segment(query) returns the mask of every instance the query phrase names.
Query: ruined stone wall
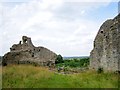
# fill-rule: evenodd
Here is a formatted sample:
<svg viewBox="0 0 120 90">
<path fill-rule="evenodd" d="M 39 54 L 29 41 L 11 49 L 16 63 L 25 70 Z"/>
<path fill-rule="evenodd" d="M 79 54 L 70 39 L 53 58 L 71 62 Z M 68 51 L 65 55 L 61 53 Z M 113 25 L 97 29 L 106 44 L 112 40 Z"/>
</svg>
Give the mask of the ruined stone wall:
<svg viewBox="0 0 120 90">
<path fill-rule="evenodd" d="M 97 70 L 99 68 L 103 68 L 105 72 L 106 71 L 118 71 L 118 62 L 120 59 L 120 49 L 119 51 L 120 47 L 120 32 L 118 28 L 119 25 L 120 15 L 119 15 L 113 19 L 108 20 L 104 22 L 100 28 L 98 33 L 94 41 L 94 48 L 91 52 L 90 57 L 90 69 L 94 69 Z"/>
<path fill-rule="evenodd" d="M 0 56 L 0 67 L 2 64 L 2 56 Z"/>
<path fill-rule="evenodd" d="M 32 43 L 31 38 L 27 37 L 28 36 L 23 36 L 22 39 L 22 43 L 21 40 L 19 44 L 15 44 L 10 48 L 10 52 L 9 52 L 3 56 L 3 65 L 12 64 L 34 64 L 48 66 L 51 64 L 55 64 L 55 60 L 57 56 L 55 53 L 46 48 L 42 47 L 35 47 Z"/>
</svg>

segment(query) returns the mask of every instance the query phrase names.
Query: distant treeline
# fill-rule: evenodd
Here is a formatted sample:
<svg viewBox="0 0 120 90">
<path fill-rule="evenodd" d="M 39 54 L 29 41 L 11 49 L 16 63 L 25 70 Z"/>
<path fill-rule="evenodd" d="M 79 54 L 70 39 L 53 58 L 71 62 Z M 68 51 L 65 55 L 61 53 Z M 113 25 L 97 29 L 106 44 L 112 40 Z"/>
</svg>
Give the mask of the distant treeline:
<svg viewBox="0 0 120 90">
<path fill-rule="evenodd" d="M 79 58 L 80 59 L 86 58 L 89 58 L 89 56 L 75 56 L 71 57 L 63 57 L 63 60 L 70 59 L 68 60 L 77 59 Z"/>
<path fill-rule="evenodd" d="M 61 61 L 60 59 L 58 63 L 56 63 L 56 67 L 57 66 L 63 67 L 62 66 L 75 68 L 76 67 L 87 67 L 89 64 L 89 57 L 76 57 L 72 58 L 67 59 L 69 58 L 67 58 L 63 60 L 61 57 Z"/>
</svg>

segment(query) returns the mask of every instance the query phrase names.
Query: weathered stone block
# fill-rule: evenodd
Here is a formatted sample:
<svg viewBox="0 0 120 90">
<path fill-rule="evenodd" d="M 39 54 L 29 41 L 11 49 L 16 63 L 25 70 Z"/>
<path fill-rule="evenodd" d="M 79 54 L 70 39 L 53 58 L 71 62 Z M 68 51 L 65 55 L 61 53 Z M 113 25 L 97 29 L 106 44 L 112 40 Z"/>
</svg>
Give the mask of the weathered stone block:
<svg viewBox="0 0 120 90">
<path fill-rule="evenodd" d="M 56 64 L 55 63 L 55 59 L 57 58 L 57 55 L 55 53 L 44 47 L 35 47 L 32 43 L 31 38 L 27 37 L 28 36 L 23 36 L 22 39 L 22 43 L 21 40 L 19 44 L 15 44 L 10 48 L 10 52 L 6 53 L 3 57 L 3 60 L 2 65 L 5 66 L 3 65 L 14 64 L 29 64 L 44 65 L 42 66 L 49 65 L 47 66 L 52 65 Z"/>
<path fill-rule="evenodd" d="M 120 61 L 120 27 L 119 29 L 120 23 L 120 14 L 113 19 L 108 20 L 104 22 L 100 28 L 96 37 L 94 41 L 94 49 L 91 51 L 90 56 L 90 69 L 93 69 L 98 70 L 98 68 L 103 68 L 104 71 L 120 71 L 119 65 Z"/>
</svg>

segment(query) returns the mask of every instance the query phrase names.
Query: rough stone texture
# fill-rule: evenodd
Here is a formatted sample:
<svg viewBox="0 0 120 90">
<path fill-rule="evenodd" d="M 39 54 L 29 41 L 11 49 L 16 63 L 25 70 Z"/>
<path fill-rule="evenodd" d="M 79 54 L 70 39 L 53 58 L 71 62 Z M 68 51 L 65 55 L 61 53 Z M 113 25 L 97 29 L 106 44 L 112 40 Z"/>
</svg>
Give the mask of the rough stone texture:
<svg viewBox="0 0 120 90">
<path fill-rule="evenodd" d="M 2 64 L 2 56 L 0 56 L 0 67 Z"/>
<path fill-rule="evenodd" d="M 93 69 L 98 70 L 98 68 L 103 68 L 104 71 L 120 71 L 120 66 L 119 68 L 120 60 L 120 29 L 119 31 L 120 23 L 120 14 L 113 19 L 108 20 L 104 22 L 100 28 L 96 37 L 94 41 L 94 48 L 91 52 L 90 57 L 90 69 Z"/>
<path fill-rule="evenodd" d="M 46 66 L 55 65 L 55 60 L 57 56 L 54 52 L 51 51 L 46 48 L 42 47 L 35 47 L 32 43 L 31 38 L 27 37 L 28 36 L 23 36 L 22 39 L 23 40 L 18 43 L 20 44 L 15 44 L 10 48 L 10 52 L 9 52 L 3 56 L 3 63 L 2 61 L 3 66 L 9 64 L 29 64 L 29 63 L 31 64 L 42 65 Z"/>
</svg>

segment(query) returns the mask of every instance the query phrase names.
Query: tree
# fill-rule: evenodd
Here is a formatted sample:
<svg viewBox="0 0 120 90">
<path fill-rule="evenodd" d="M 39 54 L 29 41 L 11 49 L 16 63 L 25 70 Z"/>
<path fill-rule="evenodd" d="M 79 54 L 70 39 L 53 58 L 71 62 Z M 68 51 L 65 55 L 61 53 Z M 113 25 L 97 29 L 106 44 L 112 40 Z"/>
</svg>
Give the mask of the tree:
<svg viewBox="0 0 120 90">
<path fill-rule="evenodd" d="M 57 56 L 57 57 L 55 61 L 55 65 L 56 64 L 65 62 L 63 60 L 63 58 L 60 54 L 58 55 Z"/>
</svg>

